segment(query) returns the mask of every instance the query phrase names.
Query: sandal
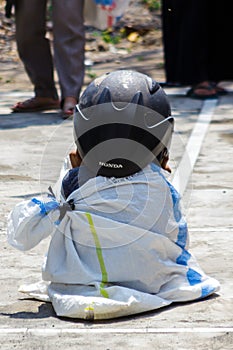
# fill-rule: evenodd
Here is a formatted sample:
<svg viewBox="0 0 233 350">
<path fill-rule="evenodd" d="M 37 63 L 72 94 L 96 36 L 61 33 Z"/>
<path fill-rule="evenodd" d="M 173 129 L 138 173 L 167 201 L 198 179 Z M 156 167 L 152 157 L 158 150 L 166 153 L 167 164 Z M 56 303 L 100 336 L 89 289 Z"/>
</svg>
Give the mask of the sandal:
<svg viewBox="0 0 233 350">
<path fill-rule="evenodd" d="M 52 98 L 44 97 L 33 97 L 33 98 L 26 100 L 22 102 L 19 102 L 11 108 L 13 113 L 24 113 L 33 112 L 44 111 L 54 109 L 58 109 L 60 108 L 60 104 L 59 100 L 56 100 Z"/>
<path fill-rule="evenodd" d="M 217 93 L 219 94 L 217 95 L 226 95 L 228 92 L 226 89 L 218 85 L 219 84 L 215 82 L 211 82 L 211 85 L 215 88 Z"/>
<path fill-rule="evenodd" d="M 67 119 L 73 116 L 74 110 L 77 103 L 77 99 L 73 97 L 67 97 L 61 102 L 62 114 L 62 119 Z"/>
<path fill-rule="evenodd" d="M 189 97 L 199 99 L 216 99 L 218 96 L 218 94 L 215 87 L 209 82 L 203 82 L 194 86 L 189 90 L 188 89 L 187 96 Z"/>
</svg>

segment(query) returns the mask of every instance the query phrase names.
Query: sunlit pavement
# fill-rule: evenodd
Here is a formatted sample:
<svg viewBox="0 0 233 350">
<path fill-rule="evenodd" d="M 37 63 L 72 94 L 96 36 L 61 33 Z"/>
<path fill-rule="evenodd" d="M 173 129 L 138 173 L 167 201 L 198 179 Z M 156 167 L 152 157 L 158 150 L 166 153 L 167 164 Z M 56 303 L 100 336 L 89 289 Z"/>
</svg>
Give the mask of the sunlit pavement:
<svg viewBox="0 0 233 350">
<path fill-rule="evenodd" d="M 73 146 L 72 120 L 62 121 L 57 112 L 26 114 L 10 114 L 10 106 L 21 98 L 30 97 L 30 93 L 25 92 L 20 96 L 5 92 L 1 94 L 0 105 L 0 145 L 1 149 L 0 166 L 1 191 L 0 210 L 1 225 L 0 238 L 1 245 L 0 284 L 1 289 L 0 312 L 0 331 L 1 349 L 77 349 L 197 349 L 231 349 L 233 341 L 232 314 L 233 304 L 232 300 L 233 280 L 232 258 L 233 244 L 233 164 L 232 160 L 233 148 L 233 92 L 209 102 L 187 98 L 184 89 L 166 89 L 172 106 L 172 110 L 176 123 L 170 155 L 170 163 L 173 171 L 169 179 L 182 189 L 184 206 L 189 226 L 190 236 L 190 248 L 205 272 L 220 281 L 221 289 L 219 293 L 208 299 L 198 302 L 175 305 L 153 312 L 126 318 L 92 323 L 80 320 L 62 319 L 56 317 L 50 304 L 29 299 L 17 292 L 18 285 L 28 283 L 39 281 L 42 259 L 49 241 L 42 242 L 38 247 L 27 253 L 17 252 L 6 243 L 6 217 L 13 206 L 23 199 L 45 191 L 49 184 L 53 184 L 57 177 L 63 158 Z"/>
</svg>

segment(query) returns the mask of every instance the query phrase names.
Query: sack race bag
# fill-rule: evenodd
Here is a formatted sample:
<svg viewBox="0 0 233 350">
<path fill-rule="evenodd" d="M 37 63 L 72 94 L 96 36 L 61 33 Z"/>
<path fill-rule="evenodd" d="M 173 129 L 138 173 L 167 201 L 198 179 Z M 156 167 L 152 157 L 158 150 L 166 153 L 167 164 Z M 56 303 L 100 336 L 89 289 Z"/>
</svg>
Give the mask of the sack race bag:
<svg viewBox="0 0 233 350">
<path fill-rule="evenodd" d="M 84 9 L 84 20 L 85 24 L 94 27 L 98 29 L 103 30 L 114 27 L 119 20 L 123 15 L 125 11 L 129 4 L 130 0 L 85 0 Z"/>
<path fill-rule="evenodd" d="M 92 320 L 107 319 L 132 315 L 161 308 L 170 304 L 198 300 L 219 291 L 219 281 L 205 274 L 189 250 L 189 235 L 185 219 L 180 210 L 179 195 L 171 184 L 166 179 L 159 166 L 149 165 L 142 171 L 127 178 L 110 178 L 99 176 L 92 178 L 68 196 L 69 202 L 63 198 L 62 182 L 65 175 L 71 168 L 67 157 L 60 172 L 60 176 L 53 190 L 55 197 L 37 197 L 18 203 L 8 218 L 8 243 L 22 251 L 29 250 L 51 235 L 51 241 L 42 268 L 42 281 L 21 285 L 19 291 L 39 300 L 52 303 L 57 316 Z M 67 209 L 67 205 L 71 200 L 74 206 L 72 210 Z M 140 196 L 135 194 L 140 183 Z M 155 198 L 159 204 L 155 205 Z"/>
</svg>

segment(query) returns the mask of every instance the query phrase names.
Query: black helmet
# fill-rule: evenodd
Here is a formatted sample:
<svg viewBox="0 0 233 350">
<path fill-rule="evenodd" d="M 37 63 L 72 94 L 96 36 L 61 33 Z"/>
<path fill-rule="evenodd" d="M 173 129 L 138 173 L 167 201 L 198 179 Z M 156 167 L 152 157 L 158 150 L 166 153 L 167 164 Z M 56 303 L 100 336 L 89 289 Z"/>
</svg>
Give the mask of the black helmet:
<svg viewBox="0 0 233 350">
<path fill-rule="evenodd" d="M 160 85 L 148 76 L 138 72 L 129 70 L 119 70 L 102 76 L 94 80 L 86 89 L 83 93 L 77 106 L 74 116 L 74 136 L 76 145 L 85 165 L 96 175 L 101 175 L 109 177 L 123 177 L 131 175 L 139 171 L 153 161 L 159 164 L 164 153 L 170 145 L 173 128 L 173 119 L 171 116 L 171 109 L 166 95 Z"/>
</svg>

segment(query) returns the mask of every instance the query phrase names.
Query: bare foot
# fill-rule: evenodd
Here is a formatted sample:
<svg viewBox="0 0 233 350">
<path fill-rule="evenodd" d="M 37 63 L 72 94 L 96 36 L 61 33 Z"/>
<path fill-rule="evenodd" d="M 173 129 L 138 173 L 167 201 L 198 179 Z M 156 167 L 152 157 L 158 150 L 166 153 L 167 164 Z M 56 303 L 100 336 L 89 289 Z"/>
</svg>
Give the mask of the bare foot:
<svg viewBox="0 0 233 350">
<path fill-rule="evenodd" d="M 74 111 L 74 109 L 77 103 L 77 99 L 73 97 L 69 96 L 64 99 L 62 110 L 62 115 L 63 119 L 66 119 L 72 116 Z"/>
</svg>

